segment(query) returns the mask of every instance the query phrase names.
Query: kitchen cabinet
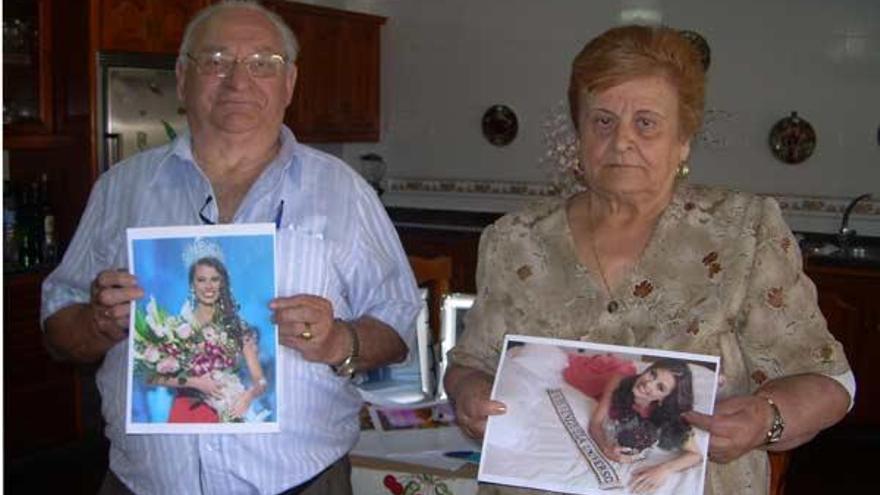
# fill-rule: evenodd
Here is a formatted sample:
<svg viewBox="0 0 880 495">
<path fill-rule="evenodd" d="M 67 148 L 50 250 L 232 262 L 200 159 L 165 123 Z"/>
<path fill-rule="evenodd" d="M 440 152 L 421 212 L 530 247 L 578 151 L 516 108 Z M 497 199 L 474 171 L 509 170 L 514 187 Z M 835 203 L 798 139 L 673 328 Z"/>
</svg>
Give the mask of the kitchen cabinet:
<svg viewBox="0 0 880 495">
<path fill-rule="evenodd" d="M 867 268 L 854 268 L 814 265 L 807 263 L 806 272 L 817 286 L 819 305 L 828 322 L 829 329 L 843 345 L 857 382 L 857 392 L 854 408 L 837 428 L 851 428 L 866 427 L 880 432 L 880 359 L 876 356 L 880 346 L 880 307 L 877 303 L 880 292 L 880 270 Z"/>
<path fill-rule="evenodd" d="M 820 433 L 816 438 L 792 451 L 791 465 L 786 482 L 786 493 L 805 495 L 833 493 L 864 493 L 876 490 L 876 460 L 880 454 L 880 360 L 876 357 L 880 346 L 880 307 L 877 303 L 880 292 L 880 272 L 877 268 L 829 266 L 813 262 L 808 258 L 805 271 L 816 284 L 819 304 L 828 322 L 829 329 L 843 345 L 856 379 L 857 387 L 854 407 L 840 423 Z"/>
<path fill-rule="evenodd" d="M 299 140 L 305 142 L 333 142 L 378 141 L 380 134 L 379 78 L 380 70 L 380 28 L 385 21 L 382 17 L 278 0 L 263 2 L 266 6 L 280 15 L 296 33 L 300 46 L 297 62 L 298 76 L 294 97 L 285 117 L 285 123 L 294 130 Z M 97 40 L 96 50 L 164 54 L 176 54 L 187 23 L 198 10 L 210 4 L 212 0 L 181 0 L 172 2 L 161 0 L 93 0 L 94 15 L 98 20 L 94 35 Z"/>
<path fill-rule="evenodd" d="M 127 51 L 131 52 L 177 54 L 184 30 L 191 17 L 200 9 L 210 4 L 212 0 L 100 0 L 98 9 L 100 22 L 98 49 L 108 51 Z"/>
<path fill-rule="evenodd" d="M 52 54 L 52 0 L 14 0 L 4 2 L 3 35 L 3 105 L 4 149 L 54 145 L 53 95 Z"/>
<path fill-rule="evenodd" d="M 67 245 L 84 207 L 93 178 L 89 163 L 89 95 L 88 91 L 89 0 L 18 0 L 4 2 L 4 150 L 8 152 L 9 180 L 19 188 L 37 182 L 46 175 L 50 208 L 55 215 L 55 231 L 59 245 Z M 75 442 L 83 436 L 79 371 L 77 367 L 52 360 L 43 348 L 39 317 L 41 283 L 51 266 L 42 265 L 25 272 L 4 271 L 3 319 L 4 415 L 4 451 L 8 466 L 41 451 Z M 12 40 L 23 30 L 28 33 L 22 40 Z M 10 115 L 10 102 L 16 110 L 16 115 Z"/>
<path fill-rule="evenodd" d="M 82 433 L 81 424 L 78 369 L 72 365 L 53 361 L 42 346 L 42 331 L 39 326 L 40 286 L 44 277 L 44 271 L 4 277 L 3 343 L 4 347 L 4 450 L 7 460 L 33 453 L 42 448 L 64 444 L 77 440 Z"/>
<path fill-rule="evenodd" d="M 302 142 L 335 142 L 378 141 L 380 134 L 380 30 L 386 18 L 305 4 L 273 0 L 264 5 L 278 13 L 296 33 L 301 48 L 297 58 L 298 76 L 294 96 L 284 121 Z"/>
</svg>

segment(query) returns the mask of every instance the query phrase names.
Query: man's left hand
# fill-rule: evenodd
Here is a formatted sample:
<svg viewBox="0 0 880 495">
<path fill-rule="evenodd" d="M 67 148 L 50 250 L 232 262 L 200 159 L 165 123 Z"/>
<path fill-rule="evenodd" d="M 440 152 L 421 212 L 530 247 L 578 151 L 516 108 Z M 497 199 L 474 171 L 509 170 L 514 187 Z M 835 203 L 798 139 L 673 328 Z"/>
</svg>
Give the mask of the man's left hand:
<svg viewBox="0 0 880 495">
<path fill-rule="evenodd" d="M 692 425 L 710 433 L 709 456 L 712 461 L 720 463 L 730 462 L 765 443 L 768 430 L 772 421 L 772 411 L 765 398 L 749 395 L 729 398 L 718 402 L 715 407 L 715 414 L 710 416 L 693 411 L 681 414 L 683 418 Z"/>
<path fill-rule="evenodd" d="M 349 335 L 341 326 L 334 321 L 334 310 L 331 302 L 324 298 L 312 295 L 298 295 L 294 296 L 277 298 L 271 301 L 270 307 L 273 311 L 273 318 L 279 329 L 279 339 L 281 344 L 299 351 L 306 360 L 334 365 L 340 363 L 347 357 L 349 348 Z"/>
</svg>

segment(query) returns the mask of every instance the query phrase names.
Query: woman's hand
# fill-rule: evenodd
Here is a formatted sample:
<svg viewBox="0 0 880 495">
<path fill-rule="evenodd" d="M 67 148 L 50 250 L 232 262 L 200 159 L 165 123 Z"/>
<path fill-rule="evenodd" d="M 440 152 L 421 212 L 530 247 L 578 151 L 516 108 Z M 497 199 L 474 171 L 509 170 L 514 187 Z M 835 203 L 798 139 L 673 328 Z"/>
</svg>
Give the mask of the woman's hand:
<svg viewBox="0 0 880 495">
<path fill-rule="evenodd" d="M 602 425 L 591 420 L 588 428 L 590 436 L 601 451 L 609 460 L 624 464 L 632 463 L 638 458 L 637 454 L 632 453 L 631 449 L 617 445 L 615 442 L 609 441 L 602 427 Z"/>
<path fill-rule="evenodd" d="M 610 447 L 610 455 L 609 451 L 605 450 L 605 446 L 600 445 L 600 447 L 609 459 L 622 464 L 627 464 L 632 463 L 639 459 L 638 453 L 633 453 L 633 450 L 629 448 L 616 445 Z"/>
<path fill-rule="evenodd" d="M 628 484 L 628 489 L 634 493 L 650 493 L 661 487 L 670 474 L 683 471 L 701 463 L 704 458 L 699 451 L 694 435 L 692 433 L 682 446 L 679 455 L 660 464 L 644 467 L 633 471 Z"/>
<path fill-rule="evenodd" d="M 463 432 L 475 439 L 480 439 L 484 436 L 488 415 L 497 415 L 506 413 L 506 405 L 498 401 L 491 400 L 492 377 L 475 369 L 458 366 L 453 366 L 447 371 L 447 375 L 444 381 L 451 400 L 455 407 L 456 420 Z"/>
<path fill-rule="evenodd" d="M 692 425 L 710 433 L 709 457 L 713 462 L 724 463 L 731 462 L 752 450 L 763 445 L 766 439 L 766 434 L 771 425 L 773 412 L 766 399 L 758 396 L 750 395 L 729 398 L 716 403 L 715 414 L 710 416 L 693 411 L 682 414 L 683 418 Z"/>
<path fill-rule="evenodd" d="M 660 464 L 639 469 L 633 472 L 628 483 L 628 489 L 633 493 L 652 493 L 658 489 L 672 472 L 672 470 L 667 463 Z"/>
<path fill-rule="evenodd" d="M 207 375 L 200 375 L 202 376 L 189 377 L 183 387 L 192 388 L 199 391 L 207 397 L 218 399 L 222 397 L 221 386 L 214 380 Z"/>
<path fill-rule="evenodd" d="M 256 396 L 254 392 L 255 388 L 251 388 L 240 394 L 229 411 L 232 417 L 237 418 L 242 418 L 247 412 L 251 403 Z"/>
</svg>

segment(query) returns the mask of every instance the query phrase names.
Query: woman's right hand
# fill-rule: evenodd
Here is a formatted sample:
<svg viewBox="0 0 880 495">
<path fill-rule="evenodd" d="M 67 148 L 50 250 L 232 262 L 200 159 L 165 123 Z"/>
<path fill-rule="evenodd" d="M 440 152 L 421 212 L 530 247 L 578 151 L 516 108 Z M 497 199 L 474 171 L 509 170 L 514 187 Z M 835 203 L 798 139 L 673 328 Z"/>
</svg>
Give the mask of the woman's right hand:
<svg viewBox="0 0 880 495">
<path fill-rule="evenodd" d="M 220 384 L 207 375 L 202 375 L 188 378 L 184 387 L 196 389 L 206 396 L 218 399 L 222 397 Z"/>
<path fill-rule="evenodd" d="M 638 458 L 638 454 L 634 453 L 632 449 L 615 445 L 616 446 L 610 447 L 611 455 L 605 454 L 610 459 L 622 464 L 627 464 L 635 462 Z"/>
<path fill-rule="evenodd" d="M 458 366 L 450 368 L 444 381 L 451 400 L 455 407 L 456 420 L 463 432 L 475 439 L 480 439 L 484 436 L 488 415 L 497 415 L 506 413 L 506 405 L 502 402 L 491 400 L 492 377 L 478 370 Z"/>
<path fill-rule="evenodd" d="M 631 449 L 617 445 L 615 441 L 609 440 L 601 424 L 595 420 L 591 420 L 588 427 L 590 437 L 593 439 L 596 445 L 607 458 L 612 461 L 624 464 L 634 462 L 638 456 L 633 453 Z"/>
</svg>

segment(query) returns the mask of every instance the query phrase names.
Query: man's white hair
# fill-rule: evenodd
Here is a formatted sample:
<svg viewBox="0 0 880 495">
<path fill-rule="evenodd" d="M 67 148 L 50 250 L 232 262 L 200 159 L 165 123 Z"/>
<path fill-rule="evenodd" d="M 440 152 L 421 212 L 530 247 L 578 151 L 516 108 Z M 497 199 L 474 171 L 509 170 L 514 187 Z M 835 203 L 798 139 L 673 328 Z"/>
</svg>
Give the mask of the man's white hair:
<svg viewBox="0 0 880 495">
<path fill-rule="evenodd" d="M 270 21 L 276 29 L 282 41 L 284 54 L 289 62 L 294 62 L 298 53 L 298 44 L 295 34 L 281 17 L 253 0 L 226 0 L 203 9 L 187 24 L 180 47 L 178 55 L 178 63 L 186 64 L 187 60 L 186 54 L 191 50 L 194 34 L 199 26 L 220 12 L 233 9 L 248 9 L 260 13 Z"/>
</svg>

